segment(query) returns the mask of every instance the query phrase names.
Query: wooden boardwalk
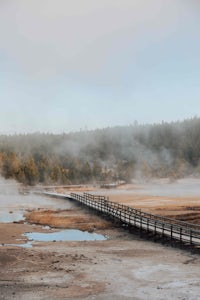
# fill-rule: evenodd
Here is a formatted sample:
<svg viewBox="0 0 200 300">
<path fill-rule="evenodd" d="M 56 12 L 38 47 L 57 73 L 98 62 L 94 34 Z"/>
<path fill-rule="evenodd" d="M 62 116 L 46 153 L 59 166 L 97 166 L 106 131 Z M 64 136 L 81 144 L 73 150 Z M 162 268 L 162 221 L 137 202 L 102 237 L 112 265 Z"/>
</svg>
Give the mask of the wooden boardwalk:
<svg viewBox="0 0 200 300">
<path fill-rule="evenodd" d="M 70 195 L 72 199 L 76 200 L 85 205 L 100 212 L 129 226 L 137 228 L 141 231 L 159 238 L 162 240 L 166 239 L 172 243 L 176 240 L 181 245 L 183 244 L 192 247 L 200 247 L 200 226 L 193 224 L 168 218 L 148 213 L 142 211 L 128 206 L 113 202 L 109 201 L 108 197 L 102 196 L 92 195 L 85 192 L 83 195 L 72 193 Z"/>
<path fill-rule="evenodd" d="M 69 199 L 78 201 L 78 202 L 103 214 L 108 216 L 109 218 L 120 222 L 130 228 L 134 228 L 138 230 L 142 235 L 144 232 L 147 237 L 152 237 L 156 240 L 160 240 L 169 243 L 174 244 L 175 242 L 182 246 L 188 246 L 192 249 L 200 249 L 200 225 L 196 225 L 191 223 L 180 221 L 152 214 L 124 205 L 114 202 L 109 201 L 109 198 L 104 196 L 85 193 L 82 194 L 72 193 L 70 195 L 66 195 L 46 192 L 45 195 L 64 199 Z"/>
</svg>

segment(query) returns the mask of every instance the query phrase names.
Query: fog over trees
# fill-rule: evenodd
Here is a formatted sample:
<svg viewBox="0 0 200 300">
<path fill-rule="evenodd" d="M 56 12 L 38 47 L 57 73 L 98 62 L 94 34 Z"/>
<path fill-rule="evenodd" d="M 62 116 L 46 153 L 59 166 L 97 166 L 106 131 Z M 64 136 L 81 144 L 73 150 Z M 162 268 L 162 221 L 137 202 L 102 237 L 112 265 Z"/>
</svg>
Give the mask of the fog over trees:
<svg viewBox="0 0 200 300">
<path fill-rule="evenodd" d="M 179 122 L 157 124 L 151 125 L 138 125 L 136 122 L 134 125 L 101 129 L 64 134 L 44 134 L 40 133 L 12 135 L 0 135 L 0 164 L 1 174 L 6 178 L 12 178 L 24 184 L 30 185 L 41 184 L 69 184 L 90 183 L 100 181 L 110 182 L 118 180 L 122 180 L 129 182 L 135 177 L 139 178 L 168 177 L 172 180 L 186 176 L 200 176 L 200 118 L 195 118 Z"/>
</svg>

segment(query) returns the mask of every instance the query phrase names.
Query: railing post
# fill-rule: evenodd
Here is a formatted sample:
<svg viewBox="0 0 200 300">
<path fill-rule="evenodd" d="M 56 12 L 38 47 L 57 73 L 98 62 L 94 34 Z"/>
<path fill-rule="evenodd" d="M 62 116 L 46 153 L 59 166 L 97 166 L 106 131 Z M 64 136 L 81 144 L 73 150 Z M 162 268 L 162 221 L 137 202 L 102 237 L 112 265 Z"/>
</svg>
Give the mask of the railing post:
<svg viewBox="0 0 200 300">
<path fill-rule="evenodd" d="M 130 225 L 131 213 L 129 211 L 129 225 Z"/>
<path fill-rule="evenodd" d="M 147 219 L 147 233 L 149 233 L 149 219 Z"/>
<path fill-rule="evenodd" d="M 162 239 L 164 239 L 164 229 L 165 225 L 166 224 L 162 223 Z"/>
<path fill-rule="evenodd" d="M 172 245 L 173 233 L 173 225 L 171 225 L 170 239 Z"/>
<path fill-rule="evenodd" d="M 190 246 L 192 246 L 192 230 L 190 230 Z"/>
<path fill-rule="evenodd" d="M 157 221 L 155 221 L 154 224 L 154 242 L 156 240 L 157 226 Z"/>
<path fill-rule="evenodd" d="M 182 245 L 182 227 L 180 227 L 180 242 Z"/>
</svg>

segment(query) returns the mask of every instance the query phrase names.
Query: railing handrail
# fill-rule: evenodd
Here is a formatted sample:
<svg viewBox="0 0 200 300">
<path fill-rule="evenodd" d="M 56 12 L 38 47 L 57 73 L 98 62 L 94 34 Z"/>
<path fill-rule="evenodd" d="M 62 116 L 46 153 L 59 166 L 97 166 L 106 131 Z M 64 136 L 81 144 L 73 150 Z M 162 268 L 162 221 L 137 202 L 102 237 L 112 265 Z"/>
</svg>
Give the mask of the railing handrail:
<svg viewBox="0 0 200 300">
<path fill-rule="evenodd" d="M 107 201 L 107 205 L 112 205 L 116 206 L 121 209 L 127 209 L 131 211 L 132 212 L 137 213 L 151 219 L 163 221 L 167 221 L 166 223 L 172 224 L 174 225 L 188 227 L 188 229 L 192 228 L 200 231 L 200 225 L 196 224 L 194 224 L 183 221 L 170 218 L 156 214 L 149 213 L 141 210 L 142 209 L 138 209 L 128 206 L 115 202 L 108 200 L 108 197 L 103 196 L 99 195 L 94 195 L 86 193 L 85 194 L 84 192 L 83 197 L 86 196 L 92 200 L 103 200 Z M 73 195 L 78 195 L 80 194 L 72 193 L 70 194 Z M 95 198 L 98 197 L 100 198 Z"/>
<path fill-rule="evenodd" d="M 117 216 L 123 221 L 129 220 L 130 221 L 136 221 L 141 223 L 141 227 L 144 224 L 150 226 L 155 226 L 155 230 L 164 230 L 169 232 L 172 231 L 176 236 L 180 235 L 181 242 L 186 236 L 192 239 L 197 239 L 199 240 L 198 244 L 200 244 L 200 226 L 186 222 L 174 220 L 169 218 L 144 212 L 138 209 L 133 208 L 116 202 L 109 201 L 107 197 L 98 195 L 94 195 L 86 193 L 82 195 L 74 193 L 70 193 L 72 198 L 81 202 L 91 207 L 108 213 L 112 210 L 115 214 Z"/>
</svg>

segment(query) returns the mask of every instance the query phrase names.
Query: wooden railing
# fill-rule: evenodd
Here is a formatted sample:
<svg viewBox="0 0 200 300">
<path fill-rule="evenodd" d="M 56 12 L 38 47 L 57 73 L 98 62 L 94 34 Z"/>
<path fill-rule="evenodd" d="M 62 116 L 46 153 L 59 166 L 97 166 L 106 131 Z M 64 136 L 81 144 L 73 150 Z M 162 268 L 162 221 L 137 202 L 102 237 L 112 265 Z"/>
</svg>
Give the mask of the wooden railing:
<svg viewBox="0 0 200 300">
<path fill-rule="evenodd" d="M 144 231 L 155 236 L 159 236 L 162 238 L 167 238 L 172 241 L 178 241 L 187 245 L 194 246 L 200 246 L 200 226 L 193 224 L 168 218 L 157 215 L 152 214 L 121 204 L 109 201 L 108 197 L 97 195 L 92 195 L 87 193 L 81 194 L 71 193 L 69 198 L 76 200 L 85 205 L 103 213 L 111 217 L 120 221 L 125 224 L 138 228 L 142 231 Z"/>
</svg>

